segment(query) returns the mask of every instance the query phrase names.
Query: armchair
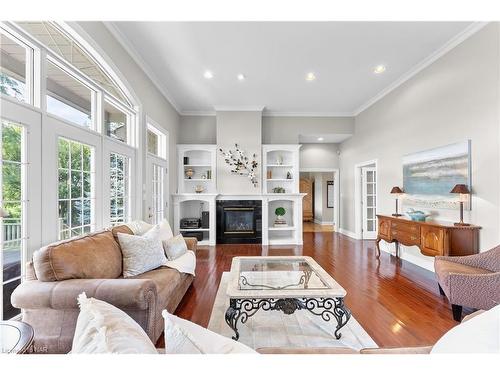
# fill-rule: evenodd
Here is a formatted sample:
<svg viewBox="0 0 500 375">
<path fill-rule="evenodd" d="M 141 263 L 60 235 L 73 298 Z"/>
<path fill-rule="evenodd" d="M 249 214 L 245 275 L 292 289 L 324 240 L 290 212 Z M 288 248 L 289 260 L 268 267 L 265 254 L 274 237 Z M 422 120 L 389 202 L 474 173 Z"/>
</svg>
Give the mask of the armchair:
<svg viewBox="0 0 500 375">
<path fill-rule="evenodd" d="M 438 280 L 439 290 L 441 294 L 446 296 L 451 304 L 453 316 L 456 321 L 461 321 L 462 309 L 463 306 L 480 309 L 489 309 L 500 303 L 500 245 L 490 250 L 475 255 L 454 257 L 442 256 L 435 257 L 434 267 Z"/>
</svg>

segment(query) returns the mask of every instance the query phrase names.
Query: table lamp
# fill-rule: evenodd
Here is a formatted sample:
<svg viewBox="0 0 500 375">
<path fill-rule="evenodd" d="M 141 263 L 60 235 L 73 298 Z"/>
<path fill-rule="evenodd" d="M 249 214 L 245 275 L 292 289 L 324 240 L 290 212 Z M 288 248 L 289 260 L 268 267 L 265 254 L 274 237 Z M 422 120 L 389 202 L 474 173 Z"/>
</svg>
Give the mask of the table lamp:
<svg viewBox="0 0 500 375">
<path fill-rule="evenodd" d="M 464 203 L 468 198 L 469 193 L 470 195 L 470 191 L 467 186 L 468 185 L 462 184 L 456 184 L 452 190 L 449 192 L 455 194 L 459 194 L 460 212 L 460 222 L 456 223 L 454 223 L 454 225 L 459 226 L 468 226 L 471 224 L 464 223 L 463 218 L 463 211 Z"/>
<path fill-rule="evenodd" d="M 396 186 L 392 188 L 390 193 L 396 195 L 396 212 L 391 215 L 397 217 L 402 216 L 402 215 L 398 213 L 398 202 L 399 198 L 404 192 L 402 189 L 397 186 Z"/>
</svg>

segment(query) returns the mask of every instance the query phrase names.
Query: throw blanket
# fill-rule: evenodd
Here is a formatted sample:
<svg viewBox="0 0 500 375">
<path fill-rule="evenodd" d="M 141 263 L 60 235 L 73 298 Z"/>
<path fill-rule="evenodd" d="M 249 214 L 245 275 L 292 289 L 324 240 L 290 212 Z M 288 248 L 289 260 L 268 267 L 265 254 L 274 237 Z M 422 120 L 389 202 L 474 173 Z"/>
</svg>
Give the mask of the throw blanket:
<svg viewBox="0 0 500 375">
<path fill-rule="evenodd" d="M 195 276 L 196 259 L 194 251 L 188 250 L 186 253 L 176 259 L 171 261 L 167 261 L 164 265 L 167 267 L 175 269 L 182 273 L 187 273 Z"/>
</svg>

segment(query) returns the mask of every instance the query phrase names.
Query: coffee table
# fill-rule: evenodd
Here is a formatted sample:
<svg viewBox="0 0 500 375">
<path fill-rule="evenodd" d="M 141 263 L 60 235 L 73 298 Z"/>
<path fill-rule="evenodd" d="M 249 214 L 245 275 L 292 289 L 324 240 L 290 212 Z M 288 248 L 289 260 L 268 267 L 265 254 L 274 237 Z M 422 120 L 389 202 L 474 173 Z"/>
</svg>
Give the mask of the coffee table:
<svg viewBox="0 0 500 375">
<path fill-rule="evenodd" d="M 310 257 L 304 256 L 261 256 L 259 257 L 235 257 L 232 261 L 229 284 L 227 290 L 230 303 L 225 315 L 225 321 L 234 332 L 233 340 L 239 340 L 238 323 L 244 323 L 260 310 L 267 311 L 280 311 L 289 315 L 298 310 L 306 310 L 328 322 L 333 318 L 337 322 L 334 332 L 335 339 L 341 339 L 340 329 L 346 325 L 352 315 L 349 310 L 344 304 L 345 290 L 322 268 Z"/>
<path fill-rule="evenodd" d="M 33 342 L 34 336 L 33 328 L 28 324 L 23 322 L 10 320 L 11 321 L 0 321 L 0 354 L 5 354 L 9 353 L 16 354 L 22 354 L 27 352 L 30 348 Z"/>
</svg>

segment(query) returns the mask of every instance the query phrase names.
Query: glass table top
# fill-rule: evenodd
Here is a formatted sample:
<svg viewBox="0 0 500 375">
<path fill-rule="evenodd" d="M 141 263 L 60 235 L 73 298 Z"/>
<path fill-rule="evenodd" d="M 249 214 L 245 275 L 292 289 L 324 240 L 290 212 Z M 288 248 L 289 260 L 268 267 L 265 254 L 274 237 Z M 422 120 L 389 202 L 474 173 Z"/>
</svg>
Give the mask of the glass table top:
<svg viewBox="0 0 500 375">
<path fill-rule="evenodd" d="M 306 258 L 284 258 L 276 259 L 264 257 L 260 258 L 244 258 L 242 257 L 239 262 L 238 285 L 238 290 L 303 290 L 326 289 L 330 288 L 315 269 L 311 265 Z"/>
</svg>

